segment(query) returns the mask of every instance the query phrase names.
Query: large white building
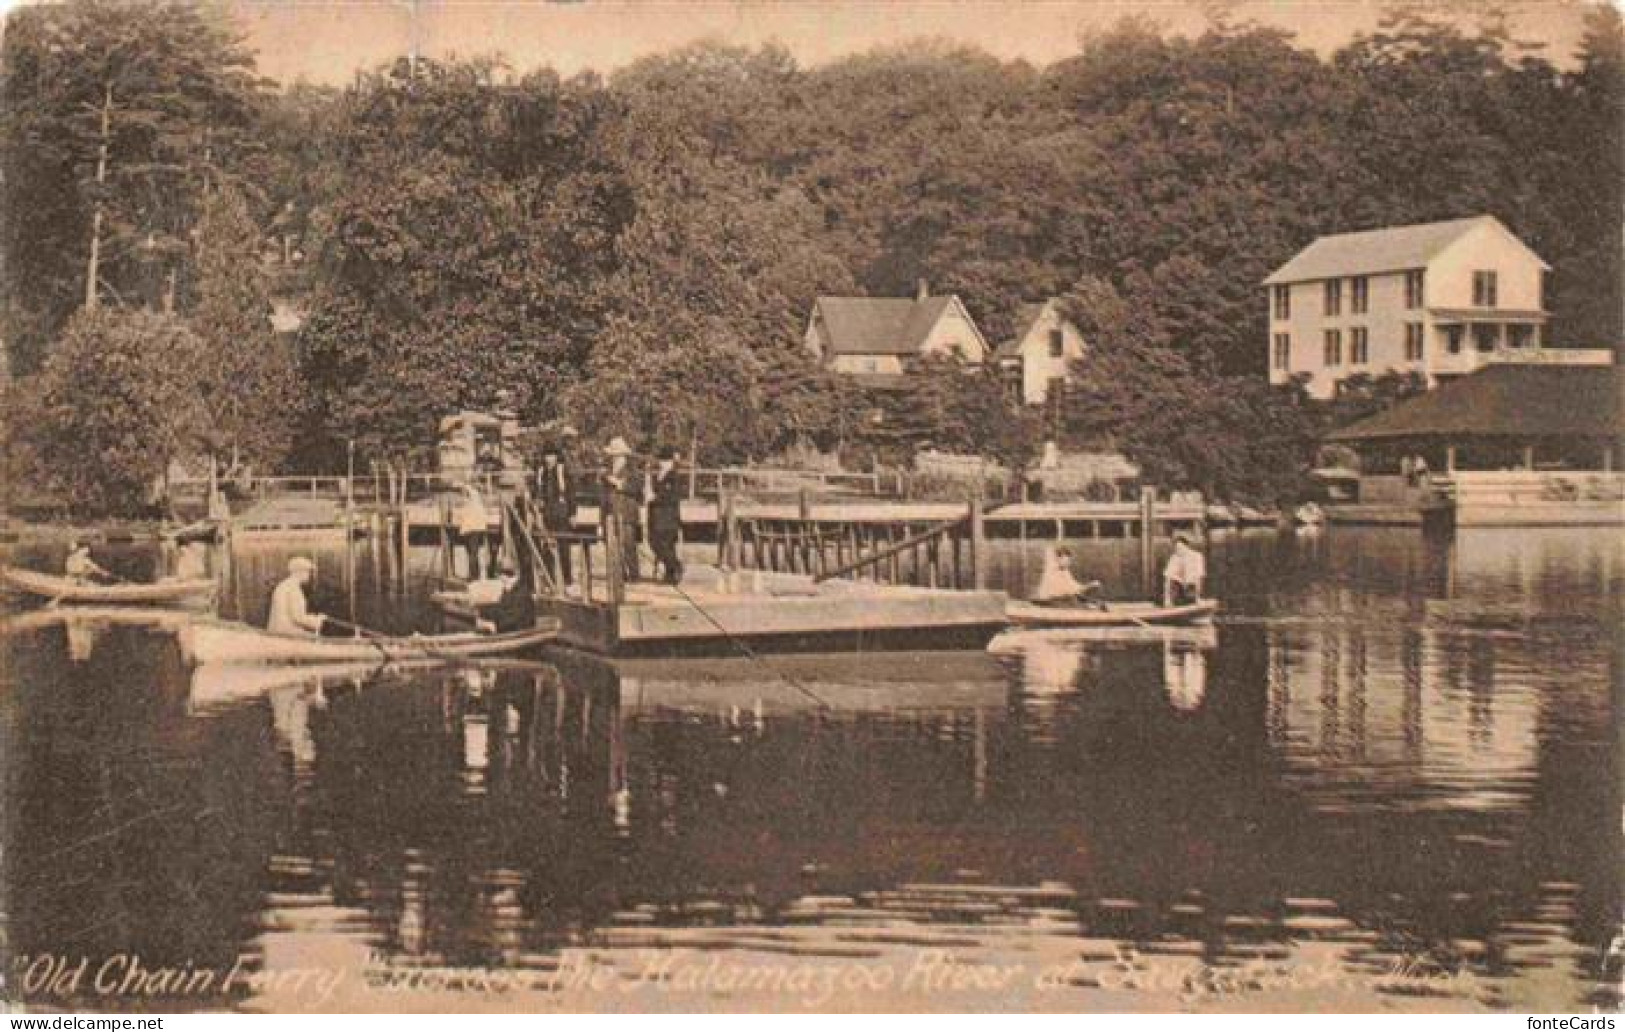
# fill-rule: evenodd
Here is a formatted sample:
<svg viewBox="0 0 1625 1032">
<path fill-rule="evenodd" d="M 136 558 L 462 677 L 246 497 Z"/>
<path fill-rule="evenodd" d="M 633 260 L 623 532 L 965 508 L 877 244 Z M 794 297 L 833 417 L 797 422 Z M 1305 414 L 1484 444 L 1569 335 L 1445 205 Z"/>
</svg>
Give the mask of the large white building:
<svg viewBox="0 0 1625 1032">
<path fill-rule="evenodd" d="M 1543 277 L 1550 267 L 1493 215 L 1320 237 L 1264 280 L 1269 308 L 1268 357 L 1271 383 L 1281 383 L 1307 373 L 1309 393 L 1322 399 L 1334 396 L 1339 382 L 1353 375 L 1413 371 L 1425 375 L 1430 385 L 1498 361 L 1605 362 L 1611 357 L 1584 351 L 1543 350 L 1548 314 L 1543 305 Z"/>
</svg>

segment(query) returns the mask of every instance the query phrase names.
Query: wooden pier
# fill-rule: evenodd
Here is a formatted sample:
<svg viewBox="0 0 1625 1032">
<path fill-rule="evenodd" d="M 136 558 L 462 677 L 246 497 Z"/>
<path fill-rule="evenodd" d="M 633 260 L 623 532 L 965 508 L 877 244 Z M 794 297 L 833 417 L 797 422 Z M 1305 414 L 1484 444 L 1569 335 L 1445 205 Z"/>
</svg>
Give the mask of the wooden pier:
<svg viewBox="0 0 1625 1032">
<path fill-rule="evenodd" d="M 736 655 L 764 651 L 878 651 L 905 648 L 981 648 L 1006 625 L 1004 592 L 918 588 L 849 581 L 815 582 L 811 576 L 754 570 L 723 571 L 715 567 L 690 568 L 680 587 L 639 583 L 626 586 L 618 602 L 551 596 L 540 601 L 540 612 L 561 620 L 561 643 L 607 655 Z"/>
<path fill-rule="evenodd" d="M 828 501 L 767 502 L 740 500 L 733 503 L 735 519 L 771 532 L 775 525 L 816 526 L 820 531 L 865 537 L 891 529 L 892 534 L 953 519 L 965 511 L 964 503 L 851 498 Z M 1136 538 L 1140 533 L 1142 514 L 1139 502 L 1017 502 L 988 509 L 984 517 L 989 538 Z M 682 504 L 681 514 L 686 540 L 714 542 L 725 519 L 723 499 L 689 499 Z M 1202 531 L 1208 523 L 1207 507 L 1199 503 L 1163 504 L 1156 504 L 1152 522 L 1158 537 L 1184 530 Z M 432 499 L 409 504 L 406 517 L 415 537 L 425 539 L 438 534 L 445 507 Z M 578 509 L 575 524 L 577 531 L 597 530 L 602 520 L 597 505 L 584 505 Z"/>
<path fill-rule="evenodd" d="M 957 508 L 958 517 L 908 533 L 888 528 L 887 536 L 825 533 L 815 525 L 767 530 L 740 520 L 725 498 L 715 565 L 690 564 L 678 585 L 629 578 L 621 529 L 614 517 L 604 519 L 602 533 L 548 533 L 523 502 L 503 504 L 504 541 L 535 576 L 538 616 L 560 621 L 560 643 L 604 655 L 750 655 L 759 650 L 779 652 L 982 647 L 1006 625 L 1004 592 L 985 590 L 984 531 L 979 504 Z M 466 603 L 443 593 L 438 600 L 447 615 L 465 618 L 473 613 Z"/>
</svg>

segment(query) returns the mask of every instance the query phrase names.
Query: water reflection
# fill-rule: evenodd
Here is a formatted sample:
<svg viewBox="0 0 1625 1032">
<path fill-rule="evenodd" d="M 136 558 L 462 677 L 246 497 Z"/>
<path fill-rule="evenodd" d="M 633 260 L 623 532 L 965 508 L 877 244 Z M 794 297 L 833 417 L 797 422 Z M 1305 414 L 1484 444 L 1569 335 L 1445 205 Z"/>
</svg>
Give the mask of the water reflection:
<svg viewBox="0 0 1625 1032">
<path fill-rule="evenodd" d="M 1335 530 L 1316 538 L 1246 539 L 1214 549 L 1214 570 L 1235 620 L 1215 630 L 1106 641 L 1019 634 L 995 655 L 934 653 L 609 664 L 580 654 L 473 668 L 184 669 L 163 632 L 113 626 L 84 652 L 60 622 L 6 636 L 0 739 L 7 761 L 6 916 L 16 953 L 88 956 L 91 972 L 114 957 L 240 973 L 212 994 L 163 998 L 162 1005 L 276 1009 L 473 1007 L 714 1008 L 853 1006 L 1199 1009 L 1278 1006 L 1565 1009 L 1617 1003 L 1602 956 L 1619 912 L 1618 766 L 1613 694 L 1619 681 L 1620 545 L 1584 535 L 1542 536 L 1514 560 L 1499 537 L 1442 545 L 1404 534 Z M 37 986 L 30 995 L 115 1007 L 86 983 L 76 994 Z M 516 976 L 500 993 L 475 983 L 491 970 Z"/>
</svg>

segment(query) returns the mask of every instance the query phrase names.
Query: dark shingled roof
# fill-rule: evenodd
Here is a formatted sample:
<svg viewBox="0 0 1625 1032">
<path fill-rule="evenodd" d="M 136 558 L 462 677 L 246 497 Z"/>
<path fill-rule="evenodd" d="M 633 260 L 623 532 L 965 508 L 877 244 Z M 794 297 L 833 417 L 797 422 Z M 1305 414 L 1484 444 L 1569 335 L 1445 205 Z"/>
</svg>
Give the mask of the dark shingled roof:
<svg viewBox="0 0 1625 1032">
<path fill-rule="evenodd" d="M 817 308 L 823 318 L 830 354 L 910 355 L 918 352 L 927 335 L 953 301 L 953 295 L 937 295 L 922 299 L 822 296 L 817 299 Z"/>
<path fill-rule="evenodd" d="M 1352 441 L 1439 436 L 1538 436 L 1617 437 L 1625 427 L 1620 414 L 1625 402 L 1625 378 L 1618 367 L 1501 364 L 1488 366 L 1329 435 L 1331 441 Z"/>
</svg>

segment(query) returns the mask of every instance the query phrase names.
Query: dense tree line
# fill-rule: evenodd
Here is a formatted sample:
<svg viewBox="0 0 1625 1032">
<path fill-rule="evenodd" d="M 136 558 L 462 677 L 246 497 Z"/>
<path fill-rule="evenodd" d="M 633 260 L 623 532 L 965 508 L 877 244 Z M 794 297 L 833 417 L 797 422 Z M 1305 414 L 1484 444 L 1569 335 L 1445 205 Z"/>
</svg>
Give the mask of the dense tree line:
<svg viewBox="0 0 1625 1032">
<path fill-rule="evenodd" d="M 909 293 L 918 278 L 960 295 L 993 341 L 1007 335 L 1020 301 L 1061 295 L 1097 348 L 1051 419 L 1077 441 L 1120 445 L 1157 477 L 1228 493 L 1270 495 L 1307 463 L 1317 431 L 1361 402 L 1328 412 L 1263 384 L 1265 310 L 1258 281 L 1317 234 L 1493 212 L 1553 264 L 1550 303 L 1556 342 L 1605 346 L 1620 341 L 1625 45 L 1617 12 L 1598 4 L 1578 55 L 1544 55 L 1512 37 L 1492 10 L 1470 30 L 1396 3 L 1377 30 L 1322 58 L 1274 29 L 1216 19 L 1202 36 L 1176 39 L 1134 19 L 1082 42 L 1077 55 L 1042 69 L 943 44 L 914 44 L 802 69 L 781 49 L 702 44 L 638 61 L 607 79 L 508 69 L 500 60 L 398 60 L 335 90 L 261 83 L 239 41 L 204 9 L 178 0 L 74 0 L 12 13 L 0 55 L 0 325 L 16 393 L 82 363 L 83 341 L 174 329 L 129 313 L 152 308 L 196 338 L 202 358 L 174 375 L 202 404 L 164 449 L 246 454 L 263 465 L 335 463 L 349 441 L 371 458 L 409 461 L 430 446 L 437 413 L 509 399 L 528 420 L 693 447 L 712 460 L 764 456 L 797 439 L 881 449 L 950 438 L 1014 459 L 1036 436 L 1031 415 L 926 374 L 911 397 L 865 398 L 811 366 L 797 345 L 815 293 Z M 273 291 L 308 312 L 286 349 L 256 332 Z M 36 437 L 61 430 L 33 412 Z M 890 422 L 856 417 L 890 407 Z"/>
</svg>

